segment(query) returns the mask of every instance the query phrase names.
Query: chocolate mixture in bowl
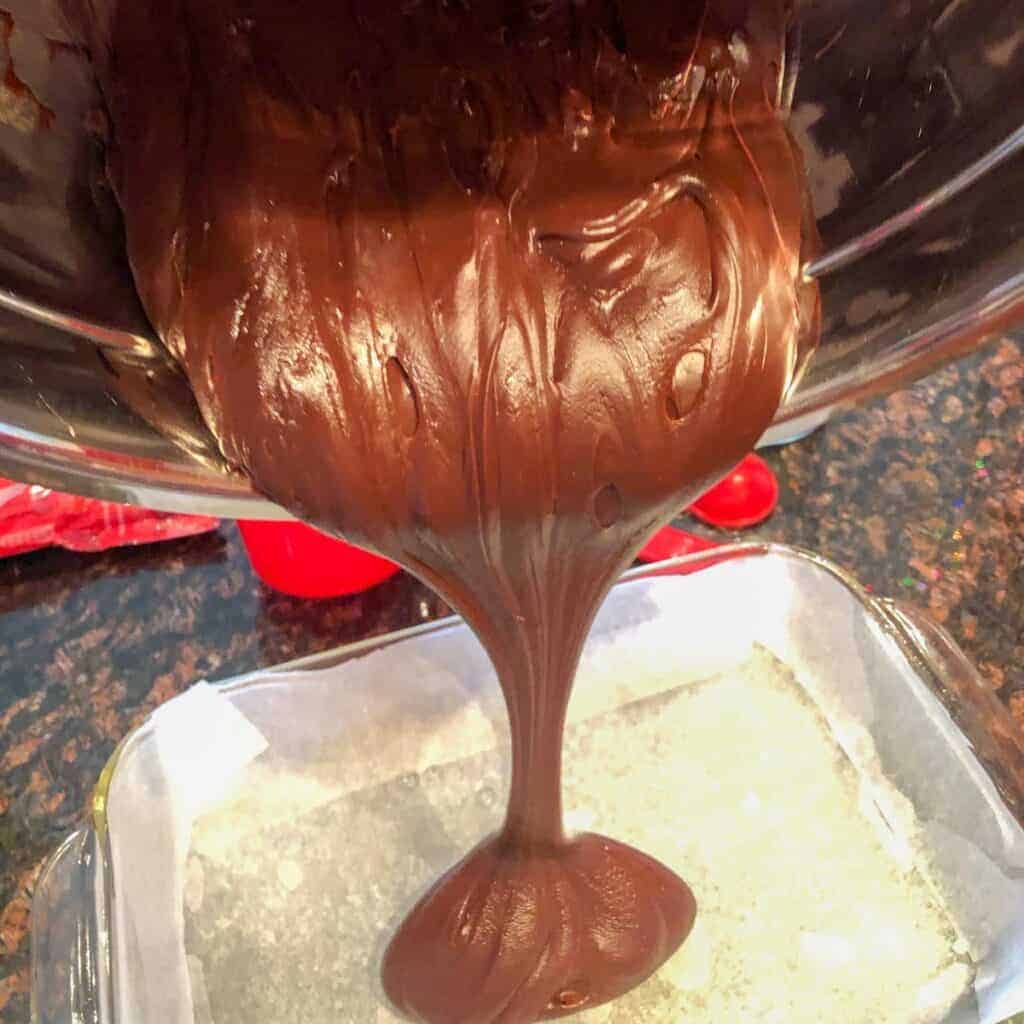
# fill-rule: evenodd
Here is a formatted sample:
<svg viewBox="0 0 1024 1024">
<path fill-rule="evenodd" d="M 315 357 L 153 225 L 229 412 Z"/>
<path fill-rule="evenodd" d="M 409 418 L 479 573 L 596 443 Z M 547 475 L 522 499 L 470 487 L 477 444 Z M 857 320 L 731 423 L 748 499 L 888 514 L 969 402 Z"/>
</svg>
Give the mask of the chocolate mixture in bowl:
<svg viewBox="0 0 1024 1024">
<path fill-rule="evenodd" d="M 652 532 L 750 449 L 767 426 L 816 337 L 818 293 L 800 274 L 812 233 L 800 160 L 784 126 L 790 12 L 782 1 L 387 0 L 80 0 L 69 12 L 86 37 L 110 113 L 110 175 L 123 209 L 130 260 L 147 313 L 190 379 L 203 413 L 224 451 L 266 495 L 308 520 L 396 560 L 437 589 L 471 624 L 494 662 L 508 706 L 514 760 L 506 823 L 428 891 L 393 938 L 381 970 L 386 993 L 404 1014 L 427 1023 L 527 1022 L 610 1000 L 642 981 L 679 947 L 692 927 L 696 905 L 685 883 L 645 854 L 598 835 L 566 835 L 560 800 L 561 736 L 575 668 L 590 623 L 608 588 Z"/>
</svg>

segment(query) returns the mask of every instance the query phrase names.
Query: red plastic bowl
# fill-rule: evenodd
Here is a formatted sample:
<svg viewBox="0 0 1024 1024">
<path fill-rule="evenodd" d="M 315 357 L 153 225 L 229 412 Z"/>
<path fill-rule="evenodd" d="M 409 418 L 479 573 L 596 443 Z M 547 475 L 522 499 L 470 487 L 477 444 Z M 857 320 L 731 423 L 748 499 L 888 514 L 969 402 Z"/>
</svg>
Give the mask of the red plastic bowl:
<svg viewBox="0 0 1024 1024">
<path fill-rule="evenodd" d="M 773 470 L 760 457 L 750 454 L 726 477 L 694 503 L 689 510 L 696 518 L 710 525 L 729 530 L 745 529 L 760 524 L 773 514 L 779 499 L 779 486 Z"/>
<path fill-rule="evenodd" d="M 322 598 L 349 595 L 365 591 L 395 575 L 401 567 L 374 554 L 331 537 L 301 523 L 258 521 L 239 521 L 239 526 L 253 569 L 262 581 L 274 589 L 293 596 L 305 598 Z"/>
<path fill-rule="evenodd" d="M 657 532 L 648 542 L 636 557 L 644 563 L 654 563 L 713 549 L 718 546 L 718 542 L 698 536 L 673 526 L 666 526 Z"/>
</svg>

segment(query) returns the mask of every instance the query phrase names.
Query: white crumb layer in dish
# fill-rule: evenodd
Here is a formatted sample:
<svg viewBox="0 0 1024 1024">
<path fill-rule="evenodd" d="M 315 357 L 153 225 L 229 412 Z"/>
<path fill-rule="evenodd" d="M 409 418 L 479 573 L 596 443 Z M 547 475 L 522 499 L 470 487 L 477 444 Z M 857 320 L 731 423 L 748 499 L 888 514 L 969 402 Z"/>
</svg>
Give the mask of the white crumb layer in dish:
<svg viewBox="0 0 1024 1024">
<path fill-rule="evenodd" d="M 578 1014 L 581 1024 L 840 1021 L 844 1024 L 939 1024 L 973 980 L 973 966 L 927 870 L 913 809 L 881 773 L 868 733 L 834 719 L 774 656 L 756 646 L 738 667 L 701 679 L 637 673 L 635 658 L 613 641 L 588 657 L 566 740 L 565 800 L 569 827 L 601 832 L 645 850 L 684 876 L 698 897 L 698 923 L 688 943 L 650 980 L 619 1001 Z M 499 821 L 506 781 L 505 757 L 487 711 L 450 718 L 445 744 L 408 745 L 410 762 L 399 776 L 363 760 L 356 789 L 350 773 L 329 768 L 299 777 L 285 762 L 254 763 L 235 799 L 201 818 L 193 831 L 185 894 L 188 955 L 196 1012 L 215 1023 L 296 1021 L 397 1022 L 379 992 L 377 970 L 384 943 L 413 898 Z"/>
</svg>

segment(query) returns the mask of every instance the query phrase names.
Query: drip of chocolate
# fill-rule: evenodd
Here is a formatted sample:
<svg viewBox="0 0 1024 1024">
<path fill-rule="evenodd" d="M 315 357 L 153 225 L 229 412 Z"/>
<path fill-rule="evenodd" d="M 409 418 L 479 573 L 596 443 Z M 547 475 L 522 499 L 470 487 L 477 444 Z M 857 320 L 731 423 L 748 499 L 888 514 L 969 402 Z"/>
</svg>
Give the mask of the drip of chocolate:
<svg viewBox="0 0 1024 1024">
<path fill-rule="evenodd" d="M 90 0 L 85 30 L 111 116 L 110 174 L 124 211 L 130 260 L 147 313 L 189 376 L 203 414 L 226 454 L 269 496 L 308 520 L 396 560 L 437 589 L 474 629 L 492 658 L 508 705 L 513 773 L 505 824 L 424 895 L 392 940 L 381 970 L 385 990 L 400 1012 L 429 1024 L 532 1021 L 595 1005 L 625 992 L 653 972 L 688 936 L 696 904 L 684 882 L 642 853 L 597 835 L 564 833 L 560 789 L 562 731 L 574 673 L 587 630 L 606 591 L 655 528 L 748 452 L 768 425 L 817 331 L 817 292 L 800 275 L 810 228 L 801 164 L 783 124 L 788 18 L 783 0 L 689 2 L 377 0 Z"/>
</svg>

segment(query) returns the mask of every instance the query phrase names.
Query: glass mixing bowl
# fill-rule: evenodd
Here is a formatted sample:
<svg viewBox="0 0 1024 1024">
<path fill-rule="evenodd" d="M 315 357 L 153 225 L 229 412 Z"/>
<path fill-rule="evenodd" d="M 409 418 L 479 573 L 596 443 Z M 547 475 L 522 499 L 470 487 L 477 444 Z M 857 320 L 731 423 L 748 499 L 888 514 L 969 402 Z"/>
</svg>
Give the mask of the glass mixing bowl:
<svg viewBox="0 0 1024 1024">
<path fill-rule="evenodd" d="M 902 382 L 985 341 L 1024 317 L 1024 47 L 1018 5 L 997 0 L 806 0 L 801 6 L 801 40 L 793 39 L 791 125 L 804 152 L 824 250 L 805 270 L 821 282 L 824 316 L 823 343 L 765 440 L 784 440 L 838 404 Z M 85 59 L 64 44 L 53 0 L 8 0 L 14 25 L 0 55 L 32 92 L 0 91 L 0 368 L 0 474 L 73 492 L 164 509 L 252 519 L 285 517 L 225 464 L 198 413 L 187 386 L 151 334 L 134 292 L 119 239 L 118 214 L 102 181 L 101 146 L 87 129 L 97 102 Z"/>
</svg>

